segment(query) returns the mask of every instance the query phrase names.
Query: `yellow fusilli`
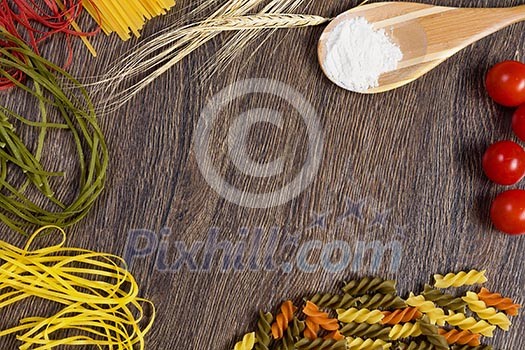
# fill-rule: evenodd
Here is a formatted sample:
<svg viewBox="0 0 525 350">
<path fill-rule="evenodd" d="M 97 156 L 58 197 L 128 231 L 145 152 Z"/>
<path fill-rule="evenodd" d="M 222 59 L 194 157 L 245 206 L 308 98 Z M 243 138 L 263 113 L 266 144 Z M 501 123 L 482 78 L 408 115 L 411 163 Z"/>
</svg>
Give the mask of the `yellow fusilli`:
<svg viewBox="0 0 525 350">
<path fill-rule="evenodd" d="M 467 330 L 473 333 L 478 333 L 484 336 L 489 337 L 493 337 L 493 332 L 497 327 L 492 325 L 483 320 L 479 321 L 472 317 L 468 317 L 460 312 L 456 314 L 449 310 L 450 315 L 448 316 L 446 320 L 450 325 L 459 327 L 463 330 Z"/>
<path fill-rule="evenodd" d="M 487 279 L 485 276 L 485 270 L 482 271 L 472 270 L 468 272 L 462 271 L 458 273 L 450 273 L 444 276 L 438 274 L 434 275 L 435 283 L 435 288 L 440 288 L 459 287 L 467 285 L 472 285 L 482 283 L 486 283 Z"/>
<path fill-rule="evenodd" d="M 255 334 L 255 332 L 254 332 L 246 334 L 243 338 L 243 340 L 239 342 L 235 345 L 234 350 L 251 350 L 254 348 L 256 339 Z"/>
<path fill-rule="evenodd" d="M 391 330 L 389 334 L 389 337 L 393 340 L 397 340 L 402 338 L 415 337 L 420 336 L 422 333 L 419 323 L 404 323 L 406 324 L 402 324 L 394 325 Z"/>
<path fill-rule="evenodd" d="M 342 309 L 338 309 L 337 312 L 339 321 L 346 323 L 350 323 L 352 322 L 359 323 L 376 324 L 380 322 L 384 317 L 383 313 L 379 310 L 373 310 L 363 309 L 351 308 L 347 310 Z"/>
<path fill-rule="evenodd" d="M 368 350 L 391 349 L 392 344 L 379 339 L 374 340 L 372 339 L 365 339 L 357 337 L 355 338 L 351 337 L 347 337 L 347 350 Z"/>
<path fill-rule="evenodd" d="M 423 295 L 415 296 L 412 292 L 409 297 L 406 301 L 407 305 L 417 308 L 422 313 L 427 315 L 431 324 L 437 324 L 443 326 L 447 317 L 445 314 L 444 310 L 438 307 L 431 301 L 426 300 Z"/>
<path fill-rule="evenodd" d="M 490 324 L 495 325 L 506 331 L 508 331 L 510 327 L 511 323 L 509 319 L 505 314 L 501 312 L 497 312 L 496 308 L 487 307 L 486 303 L 480 300 L 478 295 L 473 292 L 467 292 L 466 296 L 462 298 L 468 305 L 470 310 L 478 315 L 478 317 L 489 322 Z"/>
</svg>

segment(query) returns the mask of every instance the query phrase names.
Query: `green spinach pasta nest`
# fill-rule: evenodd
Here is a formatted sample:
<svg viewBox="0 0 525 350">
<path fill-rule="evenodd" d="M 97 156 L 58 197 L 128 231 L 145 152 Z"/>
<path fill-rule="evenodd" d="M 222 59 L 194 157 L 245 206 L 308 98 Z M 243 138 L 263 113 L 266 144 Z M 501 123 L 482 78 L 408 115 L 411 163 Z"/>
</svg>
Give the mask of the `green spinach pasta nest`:
<svg viewBox="0 0 525 350">
<path fill-rule="evenodd" d="M 11 47 L 0 48 L 0 75 L 9 80 L 29 96 L 38 104 L 39 112 L 38 118 L 24 117 L 4 106 L 0 106 L 0 221 L 15 231 L 25 234 L 36 227 L 55 225 L 63 228 L 72 225 L 86 216 L 103 189 L 108 163 L 108 153 L 103 133 L 99 126 L 93 105 L 85 88 L 67 72 L 36 54 L 24 43 L 11 35 L 0 29 L 0 39 Z M 76 160 L 66 160 L 68 164 L 75 162 L 76 170 L 66 172 L 46 169 L 64 161 L 60 153 L 64 148 L 73 150 L 76 154 Z M 67 135 L 72 147 L 64 147 L 56 143 L 57 137 Z M 19 77 L 13 75 L 17 71 L 21 71 L 29 79 L 27 83 L 19 81 Z M 77 188 L 71 193 L 68 188 Z"/>
</svg>

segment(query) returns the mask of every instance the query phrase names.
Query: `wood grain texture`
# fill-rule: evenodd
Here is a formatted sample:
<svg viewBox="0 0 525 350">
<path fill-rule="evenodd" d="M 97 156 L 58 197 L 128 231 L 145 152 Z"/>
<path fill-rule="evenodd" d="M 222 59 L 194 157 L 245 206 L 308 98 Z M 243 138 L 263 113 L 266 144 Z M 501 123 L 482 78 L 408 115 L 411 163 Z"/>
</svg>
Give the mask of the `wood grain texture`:
<svg viewBox="0 0 525 350">
<path fill-rule="evenodd" d="M 488 288 L 523 301 L 525 277 L 522 266 L 525 255 L 525 239 L 501 235 L 491 228 L 488 212 L 492 198 L 503 190 L 483 177 L 480 155 L 491 142 L 513 137 L 510 126 L 510 111 L 495 105 L 484 92 L 483 75 L 489 66 L 504 59 L 524 59 L 525 35 L 522 25 L 515 25 L 475 44 L 416 82 L 392 92 L 369 96 L 347 92 L 333 85 L 323 75 L 317 63 L 316 45 L 323 27 L 278 31 L 255 52 L 258 42 L 247 48 L 235 62 L 208 80 L 194 76 L 231 34 L 221 35 L 168 72 L 116 114 L 102 118 L 101 123 L 111 151 L 107 187 L 89 217 L 69 230 L 68 245 L 123 254 L 129 231 L 142 228 L 159 234 L 164 227 L 171 230 L 168 253 L 164 260 L 171 266 L 177 259 L 176 241 L 189 245 L 206 240 L 210 228 L 218 228 L 218 240 L 245 241 L 250 249 L 257 245 L 249 241 L 260 227 L 262 243 L 259 261 L 274 241 L 279 243 L 276 259 L 280 264 L 298 255 L 292 239 L 283 243 L 287 234 L 295 234 L 300 243 L 316 240 L 326 243 L 345 240 L 353 252 L 364 243 L 398 244 L 403 248 L 398 271 L 388 268 L 389 252 L 377 274 L 398 280 L 401 294 L 422 290 L 433 274 L 472 268 L 488 269 Z M 320 167 L 311 185 L 296 199 L 271 209 L 248 209 L 224 200 L 206 183 L 197 164 L 195 147 L 192 141 L 201 111 L 213 96 L 231 83 L 250 78 L 264 78 L 286 83 L 305 97 L 317 112 L 324 136 L 324 149 Z M 158 308 L 158 321 L 148 337 L 147 349 L 231 349 L 243 334 L 254 329 L 258 309 L 275 312 L 282 301 L 291 298 L 296 301 L 315 292 L 335 292 L 341 280 L 375 273 L 367 253 L 362 264 L 336 273 L 321 269 L 315 272 L 271 270 L 221 271 L 219 262 L 208 272 L 193 272 L 186 266 L 175 272 L 160 271 L 155 265 L 155 255 L 137 258 L 131 268 L 145 297 L 152 300 Z M 232 102 L 220 115 L 213 127 L 212 157 L 216 169 L 231 185 L 255 192 L 271 192 L 296 175 L 308 152 L 305 124 L 289 103 L 269 94 L 253 94 Z M 228 157 L 227 132 L 238 115 L 252 108 L 266 108 L 280 112 L 285 117 L 282 129 L 265 124 L 257 125 L 248 139 L 248 154 L 261 163 L 283 157 L 286 173 L 270 179 L 259 179 L 239 174 Z M 98 36 L 93 42 L 101 57 L 92 59 L 80 43 L 75 43 L 78 60 L 71 72 L 78 77 L 101 73 L 122 53 L 138 41 L 122 43 L 115 37 Z M 13 326 L 21 316 L 44 315 L 54 307 L 33 299 L 16 308 L 2 311 L 0 327 Z M 523 316 L 518 316 L 508 334 L 500 332 L 489 342 L 499 349 L 525 349 Z M 304 12 L 333 17 L 357 3 L 327 0 L 314 2 Z M 444 6 L 501 7 L 524 4 L 521 0 L 495 1 L 426 0 L 422 2 Z M 175 16 L 153 20 L 143 34 L 151 35 L 175 20 Z M 15 92 L 1 96 L 8 103 L 24 104 L 24 95 Z M 21 245 L 23 238 L 2 228 L 2 238 Z M 16 339 L 0 339 L 0 349 L 15 349 Z M 312 225 L 315 218 L 326 214 L 326 225 Z M 51 43 L 43 54 L 58 52 Z M 52 141 L 67 148 L 68 139 Z M 248 237 L 242 234 L 242 227 L 251 230 Z M 318 251 L 310 261 L 319 261 Z M 35 110 L 27 105 L 27 114 Z"/>
</svg>

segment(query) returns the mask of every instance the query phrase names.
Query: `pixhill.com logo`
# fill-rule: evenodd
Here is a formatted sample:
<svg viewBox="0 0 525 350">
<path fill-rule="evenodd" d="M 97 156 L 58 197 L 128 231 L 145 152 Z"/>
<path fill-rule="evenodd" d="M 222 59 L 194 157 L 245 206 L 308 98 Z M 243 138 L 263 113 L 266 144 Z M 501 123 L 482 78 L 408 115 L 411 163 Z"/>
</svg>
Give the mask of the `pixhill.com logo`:
<svg viewBox="0 0 525 350">
<path fill-rule="evenodd" d="M 147 264 L 148 270 L 164 273 L 176 273 L 183 272 L 200 273 L 214 271 L 225 272 L 259 271 L 290 273 L 294 272 L 313 273 L 319 272 L 336 273 L 349 270 L 361 273 L 375 273 L 382 269 L 396 274 L 400 267 L 405 253 L 403 241 L 408 228 L 396 221 L 397 217 L 392 214 L 392 208 L 381 206 L 371 198 L 355 199 L 347 197 L 343 206 L 337 205 L 322 212 L 309 212 L 310 219 L 303 228 L 292 230 L 283 226 L 226 228 L 212 227 L 202 234 L 203 239 L 191 240 L 183 240 L 169 228 L 165 228 L 159 232 L 145 229 L 131 230 L 128 234 L 124 254 L 124 258 L 131 268 L 138 262 L 142 265 Z M 343 233 L 361 230 L 367 234 L 380 233 L 381 240 L 351 239 L 354 235 Z M 323 240 L 309 238 L 312 232 L 322 233 L 339 232 L 343 237 Z"/>
<path fill-rule="evenodd" d="M 385 266 L 391 272 L 398 272 L 403 256 L 403 246 L 400 241 L 395 240 L 384 242 L 378 240 L 349 242 L 343 240 L 325 241 L 303 239 L 302 234 L 285 232 L 279 227 L 264 228 L 258 227 L 252 229 L 245 227 L 238 230 L 238 240 L 220 239 L 221 229 L 214 227 L 209 230 L 205 240 L 190 241 L 170 241 L 171 230 L 167 228 L 158 233 L 147 230 L 134 230 L 129 233 L 124 256 L 125 260 L 131 265 L 138 259 L 147 258 L 157 272 L 208 272 L 213 271 L 228 272 L 261 271 L 270 272 L 281 271 L 285 273 L 297 272 L 312 273 L 323 271 L 330 273 L 338 273 L 347 270 L 377 272 L 381 266 Z"/>
</svg>

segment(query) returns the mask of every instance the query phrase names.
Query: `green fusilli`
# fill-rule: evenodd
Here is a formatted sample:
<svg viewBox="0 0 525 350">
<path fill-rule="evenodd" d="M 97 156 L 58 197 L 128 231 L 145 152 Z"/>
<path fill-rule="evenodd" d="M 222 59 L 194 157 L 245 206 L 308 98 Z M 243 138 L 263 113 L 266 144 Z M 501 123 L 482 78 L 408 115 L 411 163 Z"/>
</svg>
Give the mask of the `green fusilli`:
<svg viewBox="0 0 525 350">
<path fill-rule="evenodd" d="M 340 331 L 344 336 L 350 337 L 371 338 L 385 340 L 389 340 L 389 335 L 392 327 L 385 327 L 379 324 L 374 324 L 370 325 L 365 323 L 357 323 L 353 322 L 344 325 Z"/>
<path fill-rule="evenodd" d="M 359 301 L 359 297 L 354 297 L 348 294 L 339 295 L 335 294 L 325 294 L 316 294 L 309 300 L 320 308 L 327 308 L 335 310 L 336 309 L 347 309 L 356 306 L 357 302 Z"/>
<path fill-rule="evenodd" d="M 361 296 L 370 293 L 392 294 L 396 294 L 396 282 L 393 280 L 384 280 L 380 278 L 376 277 L 366 277 L 360 280 L 354 280 L 347 283 L 342 289 L 344 292 L 353 296 Z"/>
<path fill-rule="evenodd" d="M 447 293 L 444 293 L 437 289 L 433 288 L 429 285 L 425 285 L 423 295 L 425 299 L 433 302 L 442 308 L 446 308 L 455 312 L 460 312 L 464 314 L 467 303 L 460 298 Z"/>
<path fill-rule="evenodd" d="M 271 313 L 263 313 L 261 310 L 259 313 L 259 318 L 257 323 L 256 338 L 257 341 L 255 346 L 255 350 L 268 350 L 272 340 L 271 332 L 272 332 L 271 328 L 271 324 L 273 321 L 273 317 Z"/>
</svg>

